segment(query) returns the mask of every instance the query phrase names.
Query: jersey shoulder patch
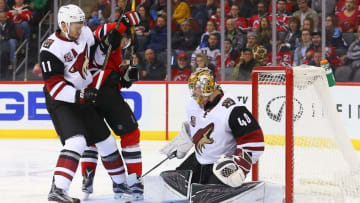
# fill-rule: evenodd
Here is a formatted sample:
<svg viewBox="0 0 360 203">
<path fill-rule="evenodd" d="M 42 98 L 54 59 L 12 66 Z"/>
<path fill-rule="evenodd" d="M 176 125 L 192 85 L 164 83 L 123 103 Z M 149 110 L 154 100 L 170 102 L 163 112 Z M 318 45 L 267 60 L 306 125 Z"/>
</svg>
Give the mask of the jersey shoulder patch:
<svg viewBox="0 0 360 203">
<path fill-rule="evenodd" d="M 45 40 L 42 46 L 45 48 L 50 48 L 51 44 L 52 45 L 54 41 L 53 39 L 48 39 L 46 40 Z"/>
<path fill-rule="evenodd" d="M 227 108 L 231 107 L 231 106 L 235 105 L 235 101 L 231 98 L 227 98 L 223 100 L 225 101 L 222 102 L 222 106 L 226 107 Z"/>
</svg>

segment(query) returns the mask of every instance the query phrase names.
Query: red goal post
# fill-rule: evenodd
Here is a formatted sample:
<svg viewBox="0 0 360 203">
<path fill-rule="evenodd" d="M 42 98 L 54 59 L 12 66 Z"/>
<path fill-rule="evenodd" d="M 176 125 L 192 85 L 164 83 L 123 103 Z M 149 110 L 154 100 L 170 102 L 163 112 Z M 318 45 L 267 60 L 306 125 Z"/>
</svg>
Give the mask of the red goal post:
<svg viewBox="0 0 360 203">
<path fill-rule="evenodd" d="M 285 77 L 286 95 L 286 139 L 285 143 L 286 157 L 286 161 L 285 165 L 286 169 L 293 168 L 293 124 L 292 120 L 293 110 L 293 70 L 289 67 L 272 66 L 270 67 L 254 67 L 252 74 L 252 112 L 253 116 L 257 119 L 259 118 L 259 111 L 258 107 L 259 107 L 258 101 L 259 95 L 258 89 L 259 83 L 259 73 L 264 73 L 268 72 L 275 73 L 284 73 L 286 78 Z M 293 197 L 292 198 L 293 190 L 293 170 L 286 170 L 286 186 L 285 195 L 286 203 L 292 203 Z M 252 174 L 253 181 L 257 181 L 259 178 L 258 174 L 259 172 L 258 166 L 259 162 L 253 165 Z"/>
<path fill-rule="evenodd" d="M 252 175 L 253 180 L 264 180 L 283 185 L 285 189 L 285 203 L 300 202 L 360 202 L 360 160 L 352 145 L 340 116 L 336 109 L 327 80 L 325 72 L 322 68 L 305 65 L 294 67 L 280 67 L 276 66 L 264 67 L 254 67 L 252 74 L 252 113 L 259 123 L 263 130 L 265 138 L 265 151 L 258 163 L 253 166 Z"/>
</svg>

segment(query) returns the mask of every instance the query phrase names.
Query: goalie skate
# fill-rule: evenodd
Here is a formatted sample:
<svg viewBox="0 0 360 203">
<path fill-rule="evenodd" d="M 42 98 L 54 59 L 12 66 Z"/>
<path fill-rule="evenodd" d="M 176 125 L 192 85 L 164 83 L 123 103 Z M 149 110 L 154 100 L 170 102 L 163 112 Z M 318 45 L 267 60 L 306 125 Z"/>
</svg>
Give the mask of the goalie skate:
<svg viewBox="0 0 360 203">
<path fill-rule="evenodd" d="M 50 193 L 48 195 L 48 200 L 49 202 L 66 203 L 80 203 L 80 200 L 76 198 L 73 198 L 67 195 L 65 191 L 59 188 L 58 189 L 54 183 L 53 184 Z"/>
</svg>

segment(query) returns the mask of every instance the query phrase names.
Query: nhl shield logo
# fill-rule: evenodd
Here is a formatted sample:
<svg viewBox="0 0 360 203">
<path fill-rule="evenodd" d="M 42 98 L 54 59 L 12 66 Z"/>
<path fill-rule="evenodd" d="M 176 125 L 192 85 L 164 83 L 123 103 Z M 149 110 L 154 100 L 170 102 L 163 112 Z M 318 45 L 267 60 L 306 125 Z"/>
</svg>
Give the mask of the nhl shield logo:
<svg viewBox="0 0 360 203">
<path fill-rule="evenodd" d="M 195 116 L 191 116 L 190 123 L 192 127 L 195 127 L 196 123 L 196 117 Z"/>
</svg>

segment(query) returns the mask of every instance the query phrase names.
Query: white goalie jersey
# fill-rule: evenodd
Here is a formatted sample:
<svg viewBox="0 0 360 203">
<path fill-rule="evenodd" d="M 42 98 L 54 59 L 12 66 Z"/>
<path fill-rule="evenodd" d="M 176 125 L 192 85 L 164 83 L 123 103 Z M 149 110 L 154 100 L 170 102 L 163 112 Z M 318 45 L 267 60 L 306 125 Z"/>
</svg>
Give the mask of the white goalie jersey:
<svg viewBox="0 0 360 203">
<path fill-rule="evenodd" d="M 40 50 L 40 65 L 42 69 L 42 73 L 46 88 L 52 97 L 53 99 L 71 103 L 75 103 L 75 91 L 88 87 L 88 85 L 92 83 L 93 78 L 88 68 L 90 57 L 90 49 L 95 43 L 95 39 L 93 34 L 89 27 L 83 26 L 79 39 L 75 41 L 71 41 L 65 38 L 61 37 L 59 33 L 57 32 L 53 34 L 47 39 L 43 43 Z"/>
<path fill-rule="evenodd" d="M 264 142 L 262 132 L 257 122 L 245 106 L 241 106 L 235 98 L 228 94 L 224 94 L 216 105 L 211 110 L 203 110 L 196 101 L 192 99 L 189 102 L 186 107 L 187 119 L 190 125 L 190 132 L 192 140 L 195 145 L 196 158 L 200 164 L 212 164 L 224 154 L 230 156 L 235 154 L 237 148 L 245 151 L 252 157 L 252 163 L 256 162 L 264 150 Z"/>
</svg>

